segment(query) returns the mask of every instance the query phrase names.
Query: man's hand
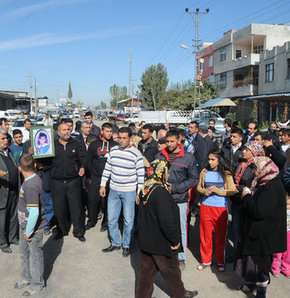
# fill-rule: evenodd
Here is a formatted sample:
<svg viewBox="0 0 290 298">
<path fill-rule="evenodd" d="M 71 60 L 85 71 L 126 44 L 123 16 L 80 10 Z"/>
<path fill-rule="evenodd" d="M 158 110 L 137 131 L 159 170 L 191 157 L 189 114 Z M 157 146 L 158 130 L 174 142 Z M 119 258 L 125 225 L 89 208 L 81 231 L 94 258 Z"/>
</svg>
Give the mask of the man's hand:
<svg viewBox="0 0 290 298">
<path fill-rule="evenodd" d="M 269 146 L 273 146 L 273 140 L 272 139 L 270 140 L 264 140 L 263 144 L 267 149 Z"/>
<path fill-rule="evenodd" d="M 167 183 L 169 193 L 172 193 L 172 184 L 171 183 Z"/>
<path fill-rule="evenodd" d="M 244 187 L 242 192 L 242 196 L 241 194 L 242 198 L 248 194 L 251 194 L 251 192 L 249 188 L 248 187 Z"/>
<path fill-rule="evenodd" d="M 106 189 L 103 185 L 102 187 L 101 185 L 99 193 L 101 197 L 105 197 L 106 195 Z"/>
<path fill-rule="evenodd" d="M 32 239 L 28 237 L 24 231 L 24 239 L 26 239 L 29 243 L 31 240 Z"/>
<path fill-rule="evenodd" d="M 30 155 L 34 154 L 34 149 L 31 147 L 28 148 L 28 152 Z"/>
<path fill-rule="evenodd" d="M 175 246 L 171 246 L 171 250 L 176 250 L 180 247 L 180 243 L 179 243 Z"/>
<path fill-rule="evenodd" d="M 140 199 L 138 194 L 136 197 L 136 204 L 139 205 L 140 203 Z"/>
<path fill-rule="evenodd" d="M 0 170 L 0 178 L 4 177 L 4 176 L 8 173 L 2 170 Z"/>
<path fill-rule="evenodd" d="M 210 189 L 206 189 L 205 191 L 205 195 L 208 196 L 209 196 L 213 193 L 212 192 Z"/>
<path fill-rule="evenodd" d="M 84 168 L 80 168 L 79 173 L 78 171 L 78 175 L 81 177 L 84 176 L 85 172 L 85 169 Z"/>
</svg>

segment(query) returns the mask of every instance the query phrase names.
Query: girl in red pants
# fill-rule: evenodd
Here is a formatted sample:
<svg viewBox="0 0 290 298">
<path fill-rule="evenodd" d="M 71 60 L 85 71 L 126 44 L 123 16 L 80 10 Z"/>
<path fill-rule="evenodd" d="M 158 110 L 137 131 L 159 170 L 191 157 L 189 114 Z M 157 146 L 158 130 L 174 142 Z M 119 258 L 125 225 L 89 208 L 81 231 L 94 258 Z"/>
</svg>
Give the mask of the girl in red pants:
<svg viewBox="0 0 290 298">
<path fill-rule="evenodd" d="M 200 249 L 202 262 L 198 265 L 197 269 L 202 270 L 211 264 L 212 258 L 212 249 L 213 229 L 215 232 L 216 256 L 219 271 L 224 271 L 224 254 L 227 230 L 228 212 L 228 204 L 227 197 L 235 194 L 235 187 L 232 175 L 229 169 L 219 151 L 214 151 L 208 154 L 208 167 L 202 170 L 197 188 L 197 189 L 203 196 L 202 203 L 200 209 L 200 236 L 201 240 Z"/>
</svg>

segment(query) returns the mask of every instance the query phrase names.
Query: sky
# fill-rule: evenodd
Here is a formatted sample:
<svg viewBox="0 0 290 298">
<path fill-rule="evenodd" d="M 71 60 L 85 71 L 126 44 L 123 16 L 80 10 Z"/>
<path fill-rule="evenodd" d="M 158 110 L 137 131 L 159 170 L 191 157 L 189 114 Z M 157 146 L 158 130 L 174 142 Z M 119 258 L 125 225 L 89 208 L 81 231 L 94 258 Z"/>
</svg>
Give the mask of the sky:
<svg viewBox="0 0 290 298">
<path fill-rule="evenodd" d="M 96 106 L 102 101 L 109 103 L 110 97 L 109 88 L 114 84 L 128 87 L 129 75 L 129 53 L 132 48 L 132 66 L 135 88 L 137 92 L 142 73 L 151 65 L 161 63 L 168 69 L 169 84 L 193 79 L 194 69 L 192 51 L 180 47 L 181 43 L 191 47 L 194 36 L 194 23 L 190 15 L 185 13 L 187 6 L 190 11 L 210 9 L 209 13 L 203 16 L 200 23 L 200 39 L 205 42 L 213 42 L 221 38 L 223 33 L 231 29 L 239 29 L 251 23 L 263 23 L 267 24 L 282 23 L 290 25 L 290 0 L 245 0 L 241 1 L 229 0 L 202 0 L 198 1 L 182 0 L 42 0 L 0 0 L 0 90 L 25 91 L 29 92 L 30 74 L 37 79 L 37 96 L 47 96 L 51 102 L 56 102 L 57 92 L 59 97 L 67 97 L 69 81 L 71 83 L 74 101 L 81 101 L 87 106 Z"/>
</svg>

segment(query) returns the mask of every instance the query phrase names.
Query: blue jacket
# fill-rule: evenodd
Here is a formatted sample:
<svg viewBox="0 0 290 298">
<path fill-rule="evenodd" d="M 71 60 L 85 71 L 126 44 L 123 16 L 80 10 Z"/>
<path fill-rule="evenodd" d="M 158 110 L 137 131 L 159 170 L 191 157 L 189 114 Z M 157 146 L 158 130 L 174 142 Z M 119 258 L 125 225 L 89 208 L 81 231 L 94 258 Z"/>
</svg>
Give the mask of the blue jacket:
<svg viewBox="0 0 290 298">
<path fill-rule="evenodd" d="M 198 174 L 196 165 L 196 161 L 194 157 L 191 153 L 185 152 L 183 146 L 179 145 L 181 150 L 173 160 L 170 167 L 169 171 L 169 175 L 168 182 L 172 184 L 171 190 L 171 194 L 173 198 L 176 203 L 184 203 L 188 201 L 189 197 L 188 193 L 189 189 L 197 185 L 198 181 Z M 169 162 L 169 156 L 166 148 L 157 154 L 156 158 L 159 159 L 165 160 Z"/>
</svg>

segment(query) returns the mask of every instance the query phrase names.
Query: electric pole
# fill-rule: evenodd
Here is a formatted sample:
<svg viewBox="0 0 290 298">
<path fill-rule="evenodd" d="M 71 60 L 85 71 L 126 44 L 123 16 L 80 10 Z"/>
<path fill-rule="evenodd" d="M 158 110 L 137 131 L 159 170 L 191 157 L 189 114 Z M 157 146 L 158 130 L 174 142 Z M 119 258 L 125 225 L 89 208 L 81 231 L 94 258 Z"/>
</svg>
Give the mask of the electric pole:
<svg viewBox="0 0 290 298">
<path fill-rule="evenodd" d="M 208 8 L 204 11 L 200 11 L 199 7 L 198 9 L 197 7 L 195 11 L 190 12 L 188 8 L 185 8 L 185 13 L 190 14 L 194 22 L 195 30 L 195 39 L 191 41 L 193 41 L 193 52 L 195 55 L 194 67 L 195 71 L 194 94 L 194 116 L 195 114 L 196 103 L 198 100 L 199 114 L 199 121 L 200 119 L 200 100 L 201 94 L 200 89 L 201 85 L 200 78 L 200 55 L 201 41 L 199 38 L 199 28 L 200 22 L 202 18 L 204 15 L 209 13 L 209 8 Z"/>
<path fill-rule="evenodd" d="M 130 49 L 130 53 L 129 64 L 130 65 L 129 70 L 129 85 L 128 92 L 129 96 L 131 93 L 131 111 L 130 115 L 132 116 L 133 112 L 133 105 L 134 89 L 134 83 L 132 67 L 132 49 Z"/>
<path fill-rule="evenodd" d="M 33 76 L 29 75 L 25 76 L 28 77 L 30 80 L 30 115 L 32 115 L 32 88 L 33 90 L 32 80 Z"/>
<path fill-rule="evenodd" d="M 34 91 L 35 95 L 34 93 L 35 97 L 35 115 L 38 115 L 38 107 L 37 92 L 37 86 L 36 77 L 34 77 Z"/>
</svg>

